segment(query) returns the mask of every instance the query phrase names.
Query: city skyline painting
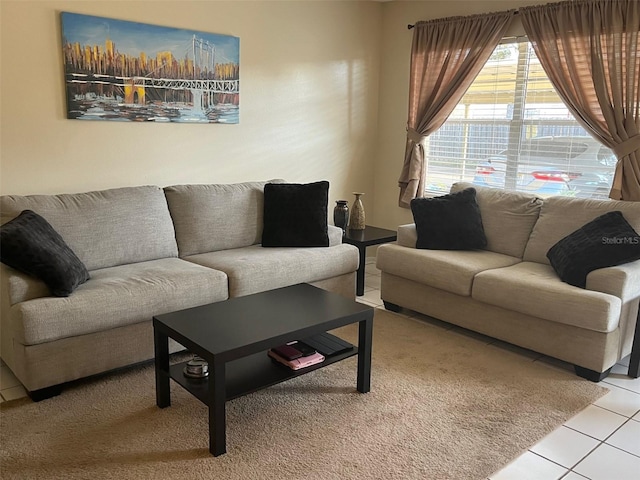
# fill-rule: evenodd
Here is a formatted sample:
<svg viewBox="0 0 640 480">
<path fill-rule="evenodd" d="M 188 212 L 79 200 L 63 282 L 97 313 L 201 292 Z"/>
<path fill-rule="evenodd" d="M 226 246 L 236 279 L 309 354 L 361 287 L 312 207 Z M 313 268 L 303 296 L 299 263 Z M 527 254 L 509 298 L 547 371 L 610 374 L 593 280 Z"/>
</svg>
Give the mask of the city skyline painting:
<svg viewBox="0 0 640 480">
<path fill-rule="evenodd" d="M 63 58 L 67 99 L 67 118 L 83 120 L 239 124 L 239 37 L 71 13 L 61 12 Z"/>
</svg>

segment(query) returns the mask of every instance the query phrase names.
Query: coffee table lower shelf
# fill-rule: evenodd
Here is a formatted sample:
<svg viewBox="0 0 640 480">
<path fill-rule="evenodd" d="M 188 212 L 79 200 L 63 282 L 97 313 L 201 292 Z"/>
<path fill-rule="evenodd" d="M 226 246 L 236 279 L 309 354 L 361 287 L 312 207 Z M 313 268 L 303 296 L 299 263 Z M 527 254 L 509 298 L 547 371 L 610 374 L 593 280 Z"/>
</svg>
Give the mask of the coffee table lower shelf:
<svg viewBox="0 0 640 480">
<path fill-rule="evenodd" d="M 352 349 L 326 358 L 324 362 L 298 370 L 292 370 L 285 366 L 277 363 L 268 356 L 266 351 L 261 352 L 226 363 L 226 399 L 230 400 L 268 387 L 327 366 L 358 354 L 358 349 L 355 345 Z M 169 366 L 170 378 L 180 385 L 206 405 L 209 405 L 209 376 L 199 380 L 187 377 L 182 373 L 187 362 L 182 362 Z"/>
</svg>

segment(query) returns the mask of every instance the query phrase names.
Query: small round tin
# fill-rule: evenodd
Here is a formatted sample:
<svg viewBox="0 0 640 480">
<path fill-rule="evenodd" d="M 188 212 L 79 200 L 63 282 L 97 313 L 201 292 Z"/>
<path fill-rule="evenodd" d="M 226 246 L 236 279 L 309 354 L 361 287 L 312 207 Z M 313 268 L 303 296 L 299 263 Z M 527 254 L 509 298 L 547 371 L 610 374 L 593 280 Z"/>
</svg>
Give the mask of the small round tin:
<svg viewBox="0 0 640 480">
<path fill-rule="evenodd" d="M 184 368 L 183 372 L 186 377 L 193 378 L 204 378 L 209 375 L 209 371 L 208 364 L 205 360 L 198 356 L 194 356 L 192 360 L 188 361 Z"/>
</svg>

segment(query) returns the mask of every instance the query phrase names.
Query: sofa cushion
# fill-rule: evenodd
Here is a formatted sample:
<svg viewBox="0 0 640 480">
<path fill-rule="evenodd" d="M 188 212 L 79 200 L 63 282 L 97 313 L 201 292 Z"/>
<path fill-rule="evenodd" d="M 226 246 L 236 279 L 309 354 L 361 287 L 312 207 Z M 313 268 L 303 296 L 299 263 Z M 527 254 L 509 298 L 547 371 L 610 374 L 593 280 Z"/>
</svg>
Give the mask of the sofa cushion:
<svg viewBox="0 0 640 480">
<path fill-rule="evenodd" d="M 559 241 L 548 251 L 547 256 L 552 266 L 562 280 L 567 283 L 585 289 L 587 273 L 597 269 L 614 266 L 640 259 L 640 236 L 628 223 L 620 211 L 613 211 L 600 216 Z"/>
<path fill-rule="evenodd" d="M 175 234 L 179 251 L 181 257 L 202 253 L 242 247 L 260 243 L 262 236 L 263 222 L 264 184 L 274 182 L 284 183 L 284 180 L 272 180 L 268 182 L 249 182 L 233 184 L 185 185 L 166 186 L 164 191 L 175 229 Z"/>
<path fill-rule="evenodd" d="M 262 242 L 262 247 L 325 247 L 329 246 L 327 213 L 329 181 L 320 181 L 306 184 L 282 183 L 272 183 L 264 186 L 264 210 Z"/>
<path fill-rule="evenodd" d="M 152 316 L 223 300 L 228 299 L 227 279 L 224 273 L 175 258 L 167 258 L 91 271 L 91 280 L 80 286 L 72 296 L 65 298 L 45 297 L 23 302 L 12 307 L 12 320 L 17 340 L 27 346 L 69 337 L 107 330 L 117 327 L 151 320 Z"/>
<path fill-rule="evenodd" d="M 378 247 L 376 264 L 379 269 L 387 273 L 463 296 L 470 296 L 475 276 L 482 271 L 512 265 L 521 261 L 517 258 L 492 252 L 474 250 L 468 251 L 428 250 L 409 248 L 394 244 L 386 244 Z"/>
<path fill-rule="evenodd" d="M 541 263 L 549 265 L 549 260 L 546 255 L 550 248 L 560 240 L 583 226 L 597 217 L 611 211 L 621 211 L 625 218 L 636 232 L 640 232 L 640 202 L 584 199 L 556 196 L 545 199 L 541 209 L 540 216 L 533 229 L 525 250 L 523 258 L 526 261 Z"/>
<path fill-rule="evenodd" d="M 538 218 L 542 204 L 542 200 L 536 196 L 515 192 L 511 192 L 498 189 L 476 186 L 470 183 L 459 182 L 452 185 L 451 192 L 458 192 L 466 188 L 472 187 L 476 188 L 476 199 L 481 213 L 484 231 L 487 239 L 486 250 L 522 258 L 528 240 L 534 225 Z"/>
<path fill-rule="evenodd" d="M 177 256 L 177 249 L 173 225 L 162 190 L 156 186 L 139 186 L 73 194 L 20 196 L 16 195 L 8 195 L 0 197 L 0 209 L 3 223 L 15 217 L 24 210 L 32 210 L 45 218 L 60 235 L 83 263 L 89 271 L 119 265 Z"/>
<path fill-rule="evenodd" d="M 3 263 L 18 270 L 40 279 L 45 283 L 54 296 L 64 297 L 68 296 L 81 284 L 89 280 L 89 273 L 85 266 L 68 246 L 63 239 L 44 218 L 30 210 L 25 210 L 17 217 L 0 227 L 0 258 Z"/>
<path fill-rule="evenodd" d="M 611 332 L 617 328 L 621 310 L 621 300 L 617 297 L 605 293 L 581 289 L 562 282 L 551 266 L 532 262 L 523 262 L 507 267 L 487 270 L 478 274 L 474 281 L 472 295 L 474 300 L 547 320 L 600 332 Z"/>
<path fill-rule="evenodd" d="M 318 247 L 277 247 L 266 249 L 258 245 L 185 257 L 184 259 L 189 261 L 225 272 L 229 280 L 229 297 L 236 297 L 300 283 L 310 283 L 357 271 L 359 258 L 357 248 L 347 244 L 343 244 L 328 248 Z"/>
<path fill-rule="evenodd" d="M 480 210 L 476 201 L 476 188 L 468 188 L 458 192 L 431 198 L 414 198 L 410 204 L 417 232 L 416 248 L 423 249 L 464 250 L 485 248 L 487 241 L 484 231 Z"/>
</svg>

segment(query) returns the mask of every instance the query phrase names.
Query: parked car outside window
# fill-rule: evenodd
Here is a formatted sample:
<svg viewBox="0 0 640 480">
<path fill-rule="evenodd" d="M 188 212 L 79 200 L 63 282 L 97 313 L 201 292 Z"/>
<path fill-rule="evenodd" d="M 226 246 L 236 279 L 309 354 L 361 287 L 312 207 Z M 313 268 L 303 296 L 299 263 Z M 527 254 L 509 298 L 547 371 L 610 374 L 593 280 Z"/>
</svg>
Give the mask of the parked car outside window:
<svg viewBox="0 0 640 480">
<path fill-rule="evenodd" d="M 475 185 L 499 188 L 512 189 L 545 197 L 554 195 L 575 196 L 600 199 L 608 198 L 617 159 L 611 150 L 591 137 L 576 136 L 572 137 L 557 137 L 545 136 L 533 138 L 522 143 L 518 152 L 503 151 L 486 159 L 478 164 L 473 181 Z"/>
</svg>

